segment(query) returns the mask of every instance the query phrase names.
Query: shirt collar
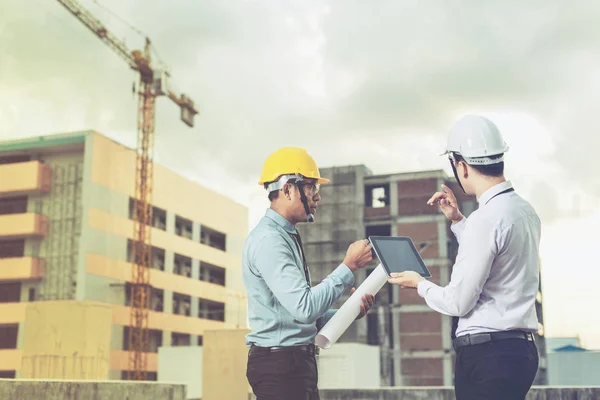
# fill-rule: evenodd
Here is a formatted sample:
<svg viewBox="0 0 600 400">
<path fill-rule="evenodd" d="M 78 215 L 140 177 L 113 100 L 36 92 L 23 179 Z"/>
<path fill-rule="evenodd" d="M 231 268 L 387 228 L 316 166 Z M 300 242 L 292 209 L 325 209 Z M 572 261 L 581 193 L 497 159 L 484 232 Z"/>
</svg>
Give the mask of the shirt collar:
<svg viewBox="0 0 600 400">
<path fill-rule="evenodd" d="M 490 188 L 482 194 L 478 201 L 479 203 L 484 205 L 492 198 L 496 195 L 508 189 L 514 188 L 510 181 L 506 181 L 495 185 Z"/>
<path fill-rule="evenodd" d="M 266 217 L 271 219 L 289 233 L 293 234 L 297 233 L 297 232 L 294 226 L 285 218 L 281 215 L 275 211 L 269 208 L 266 211 L 265 215 Z"/>
</svg>

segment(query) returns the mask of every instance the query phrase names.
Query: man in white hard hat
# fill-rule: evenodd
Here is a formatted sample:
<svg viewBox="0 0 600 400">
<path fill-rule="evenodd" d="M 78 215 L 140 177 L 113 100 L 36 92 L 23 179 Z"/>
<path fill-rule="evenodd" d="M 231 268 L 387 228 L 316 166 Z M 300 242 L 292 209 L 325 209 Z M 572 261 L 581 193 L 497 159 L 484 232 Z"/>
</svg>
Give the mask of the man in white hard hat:
<svg viewBox="0 0 600 400">
<path fill-rule="evenodd" d="M 466 194 L 476 196 L 480 206 L 467 218 L 459 211 L 454 193 L 446 186 L 430 198 L 428 205 L 438 205 L 446 217 L 452 221 L 451 228 L 460 244 L 449 284 L 443 288 L 410 271 L 394 275 L 388 280 L 403 287 L 416 288 L 431 309 L 457 318 L 453 334 L 453 346 L 457 353 L 454 384 L 457 399 L 524 399 L 532 384 L 536 374 L 539 360 L 533 333 L 537 331 L 538 325 L 535 303 L 539 285 L 538 263 L 541 222 L 533 207 L 515 192 L 512 185 L 504 176 L 504 154 L 508 149 L 500 132 L 493 122 L 484 117 L 470 115 L 461 119 L 450 131 L 446 150 L 459 185 Z"/>
</svg>

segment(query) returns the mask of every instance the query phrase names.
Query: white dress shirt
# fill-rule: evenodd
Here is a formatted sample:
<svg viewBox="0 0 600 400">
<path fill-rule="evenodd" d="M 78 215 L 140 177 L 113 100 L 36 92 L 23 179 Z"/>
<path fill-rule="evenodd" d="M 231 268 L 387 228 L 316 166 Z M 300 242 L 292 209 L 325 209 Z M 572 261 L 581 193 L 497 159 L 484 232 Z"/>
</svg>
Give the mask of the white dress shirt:
<svg viewBox="0 0 600 400">
<path fill-rule="evenodd" d="M 515 192 L 499 193 L 512 188 L 511 182 L 503 182 L 487 190 L 479 199 L 479 208 L 470 215 L 451 227 L 459 243 L 458 253 L 449 284 L 443 288 L 425 279 L 418 286 L 418 293 L 432 309 L 444 314 L 460 317 L 456 337 L 467 334 L 520 329 L 531 332 L 539 330 L 535 304 L 539 283 L 539 245 L 541 233 L 541 221 L 532 206 Z"/>
</svg>

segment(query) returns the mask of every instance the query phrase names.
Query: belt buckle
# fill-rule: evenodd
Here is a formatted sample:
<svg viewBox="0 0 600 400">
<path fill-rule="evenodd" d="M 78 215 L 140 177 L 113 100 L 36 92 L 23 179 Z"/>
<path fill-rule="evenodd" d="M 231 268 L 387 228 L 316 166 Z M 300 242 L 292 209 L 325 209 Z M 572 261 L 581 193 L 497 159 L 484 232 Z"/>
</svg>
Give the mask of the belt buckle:
<svg viewBox="0 0 600 400">
<path fill-rule="evenodd" d="M 526 336 L 527 340 L 535 343 L 535 335 L 532 333 L 527 333 Z"/>
</svg>

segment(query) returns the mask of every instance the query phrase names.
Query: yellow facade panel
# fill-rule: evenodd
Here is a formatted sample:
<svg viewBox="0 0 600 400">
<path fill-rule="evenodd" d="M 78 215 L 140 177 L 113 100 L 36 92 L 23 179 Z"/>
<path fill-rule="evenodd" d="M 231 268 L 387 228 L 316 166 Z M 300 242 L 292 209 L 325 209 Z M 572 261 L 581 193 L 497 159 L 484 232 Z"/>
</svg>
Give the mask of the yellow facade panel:
<svg viewBox="0 0 600 400">
<path fill-rule="evenodd" d="M 202 398 L 207 400 L 214 399 L 243 399 L 248 398 L 249 386 L 246 376 L 246 368 L 248 356 L 248 350 L 245 344 L 245 335 L 250 331 L 245 329 L 233 329 L 231 330 L 221 330 L 207 331 L 203 338 L 203 389 Z"/>
<path fill-rule="evenodd" d="M 33 213 L 25 213 L 21 214 L 14 214 L 0 215 L 0 239 L 15 239 L 31 237 L 44 237 L 47 232 L 47 217 Z"/>
<path fill-rule="evenodd" d="M 236 257 L 231 254 L 171 233 L 168 233 L 160 229 L 152 228 L 151 241 L 153 246 L 174 252 L 188 257 L 197 259 L 225 268 L 239 268 L 241 261 L 240 257 Z M 90 227 L 130 239 L 133 237 L 133 221 L 123 218 L 117 216 L 96 208 L 90 208 L 88 211 L 88 223 Z"/>
<path fill-rule="evenodd" d="M 44 277 L 44 260 L 32 257 L 21 257 L 19 258 L 8 258 L 0 259 L 0 282 L 5 281 L 21 281 L 38 280 Z"/>
<path fill-rule="evenodd" d="M 44 379 L 90 379 L 103 380 L 108 379 L 110 360 L 110 342 L 112 315 L 111 305 L 87 301 L 80 302 L 64 300 L 62 301 L 45 301 L 28 303 L 23 334 L 23 359 L 21 371 L 21 378 Z"/>
<path fill-rule="evenodd" d="M 227 324 L 220 321 L 216 321 L 159 312 L 149 311 L 149 328 L 157 330 L 168 331 L 196 335 L 203 335 L 205 330 L 221 329 L 234 327 L 230 324 Z M 130 312 L 131 308 L 126 306 L 113 305 L 113 317 L 112 321 L 113 325 L 130 326 Z"/>
<path fill-rule="evenodd" d="M 125 371 L 129 370 L 129 352 L 125 351 L 113 350 L 110 355 L 110 369 L 114 371 Z M 147 353 L 147 359 L 146 372 L 158 372 L 158 355 L 155 353 Z"/>
<path fill-rule="evenodd" d="M 14 163 L 0 165 L 0 194 L 4 195 L 9 194 L 14 195 L 40 193 L 45 193 L 49 192 L 51 183 L 51 170 L 49 166 L 37 161 L 28 161 L 30 162 Z"/>
<path fill-rule="evenodd" d="M 154 174 L 154 184 L 153 205 L 173 212 L 185 218 L 198 222 L 211 228 L 244 238 L 248 230 L 248 216 L 246 207 L 228 198 L 183 177 L 155 163 Z M 129 196 L 134 196 L 135 170 L 135 152 L 98 134 L 93 134 L 92 139 L 92 163 L 91 178 L 92 182 Z"/>
<path fill-rule="evenodd" d="M 0 324 L 10 324 L 25 322 L 26 307 L 28 303 L 20 303 L 0 303 Z"/>
<path fill-rule="evenodd" d="M 221 286 L 182 276 L 154 269 L 150 269 L 150 283 L 152 287 L 215 301 L 225 303 L 227 298 L 226 288 Z M 132 282 L 132 264 L 124 261 L 112 259 L 96 254 L 87 254 L 86 259 L 86 271 L 90 274 L 116 279 L 121 281 Z"/>
<path fill-rule="evenodd" d="M 19 349 L 0 349 L 0 371 L 17 371 L 21 369 L 22 361 L 22 351 Z"/>
</svg>

